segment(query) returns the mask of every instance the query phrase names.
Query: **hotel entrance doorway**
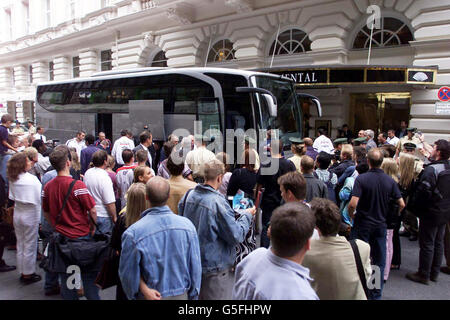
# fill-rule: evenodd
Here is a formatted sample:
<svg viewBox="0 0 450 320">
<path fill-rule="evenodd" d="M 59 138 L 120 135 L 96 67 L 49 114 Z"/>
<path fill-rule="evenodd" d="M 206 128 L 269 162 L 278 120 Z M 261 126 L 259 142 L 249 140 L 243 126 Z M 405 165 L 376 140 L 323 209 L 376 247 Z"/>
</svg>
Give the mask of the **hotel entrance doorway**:
<svg viewBox="0 0 450 320">
<path fill-rule="evenodd" d="M 409 92 L 404 92 L 400 93 L 378 93 L 350 94 L 350 118 L 349 124 L 356 134 L 360 130 L 373 129 L 376 134 L 381 131 L 386 132 L 390 129 L 396 129 L 400 127 L 400 122 L 403 120 L 409 123 L 410 114 L 411 96 Z"/>
</svg>

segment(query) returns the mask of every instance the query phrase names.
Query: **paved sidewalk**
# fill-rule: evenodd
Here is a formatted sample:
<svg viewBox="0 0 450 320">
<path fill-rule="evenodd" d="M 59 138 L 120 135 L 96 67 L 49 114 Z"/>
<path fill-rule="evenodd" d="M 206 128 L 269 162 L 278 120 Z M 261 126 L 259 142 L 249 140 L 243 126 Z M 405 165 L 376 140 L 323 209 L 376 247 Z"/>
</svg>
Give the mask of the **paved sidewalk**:
<svg viewBox="0 0 450 320">
<path fill-rule="evenodd" d="M 418 254 L 419 250 L 417 241 L 411 242 L 406 238 L 402 237 L 402 258 L 403 262 L 400 270 L 395 270 L 391 271 L 390 276 L 384 288 L 383 297 L 384 300 L 450 300 L 450 275 L 443 274 L 441 273 L 437 283 L 430 282 L 428 286 L 412 282 L 405 278 L 405 273 L 416 271 L 418 264 Z M 38 267 L 37 271 L 43 278 L 40 282 L 25 286 L 19 282 L 19 274 L 15 271 L 4 273 L 0 273 L 0 300 L 61 300 L 60 296 L 45 297 L 43 288 L 44 280 L 44 271 Z M 101 300 L 115 300 L 115 287 L 100 292 Z M 15 265 L 15 251 L 11 251 L 5 250 L 4 257 L 7 264 L 11 265 Z"/>
</svg>

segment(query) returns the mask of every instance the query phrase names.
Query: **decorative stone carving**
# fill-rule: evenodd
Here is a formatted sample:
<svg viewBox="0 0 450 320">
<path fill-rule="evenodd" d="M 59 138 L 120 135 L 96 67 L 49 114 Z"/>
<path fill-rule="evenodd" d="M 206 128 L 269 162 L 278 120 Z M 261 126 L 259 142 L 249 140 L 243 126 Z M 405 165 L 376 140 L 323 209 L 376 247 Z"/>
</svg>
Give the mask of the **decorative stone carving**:
<svg viewBox="0 0 450 320">
<path fill-rule="evenodd" d="M 194 8 L 190 5 L 186 3 L 180 3 L 175 6 L 177 7 L 172 7 L 166 10 L 166 13 L 168 18 L 177 22 L 183 25 L 187 25 L 192 24 L 192 23 L 194 19 Z"/>
<path fill-rule="evenodd" d="M 235 8 L 236 12 L 238 13 L 242 13 L 249 12 L 253 10 L 253 5 L 251 0 L 225 0 L 225 5 Z"/>
</svg>

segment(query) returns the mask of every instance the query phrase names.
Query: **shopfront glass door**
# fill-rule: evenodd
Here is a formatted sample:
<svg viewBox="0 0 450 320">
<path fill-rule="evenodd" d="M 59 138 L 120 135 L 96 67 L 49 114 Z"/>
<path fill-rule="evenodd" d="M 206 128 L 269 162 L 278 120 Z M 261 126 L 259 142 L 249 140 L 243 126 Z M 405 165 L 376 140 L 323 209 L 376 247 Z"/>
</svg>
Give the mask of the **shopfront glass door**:
<svg viewBox="0 0 450 320">
<path fill-rule="evenodd" d="M 376 133 L 382 131 L 386 132 L 390 129 L 396 129 L 400 127 L 400 122 L 403 120 L 408 123 L 410 112 L 410 93 L 365 93 L 363 94 L 351 94 L 350 113 L 350 126 L 354 129 L 355 136 L 359 130 L 373 129 Z"/>
</svg>

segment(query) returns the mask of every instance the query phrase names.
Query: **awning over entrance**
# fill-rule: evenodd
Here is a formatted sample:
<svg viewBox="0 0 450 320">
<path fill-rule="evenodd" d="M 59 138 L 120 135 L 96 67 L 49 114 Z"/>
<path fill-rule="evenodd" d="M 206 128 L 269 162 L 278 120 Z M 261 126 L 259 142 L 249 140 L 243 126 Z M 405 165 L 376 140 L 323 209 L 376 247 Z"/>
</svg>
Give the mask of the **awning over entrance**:
<svg viewBox="0 0 450 320">
<path fill-rule="evenodd" d="M 294 81 L 296 86 L 318 86 L 357 85 L 403 84 L 426 84 L 430 85 L 435 84 L 438 67 L 434 66 L 421 67 L 415 66 L 358 66 L 341 65 L 337 66 L 297 67 L 266 68 L 255 70 L 256 71 L 266 72 L 281 75 Z"/>
</svg>

